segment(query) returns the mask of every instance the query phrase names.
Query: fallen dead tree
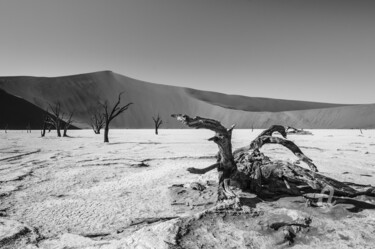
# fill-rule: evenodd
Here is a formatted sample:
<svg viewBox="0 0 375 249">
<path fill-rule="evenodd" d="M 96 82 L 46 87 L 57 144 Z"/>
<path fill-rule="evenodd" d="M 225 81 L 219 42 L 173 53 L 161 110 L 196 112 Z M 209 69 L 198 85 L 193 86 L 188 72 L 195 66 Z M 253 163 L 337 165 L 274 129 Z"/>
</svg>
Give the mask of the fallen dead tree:
<svg viewBox="0 0 375 249">
<path fill-rule="evenodd" d="M 289 126 L 287 127 L 286 128 L 287 134 L 303 135 L 313 135 L 310 131 L 306 131 L 303 129 L 299 129 Z"/>
<path fill-rule="evenodd" d="M 218 146 L 219 150 L 216 163 L 204 169 L 191 168 L 187 169 L 192 173 L 199 174 L 203 174 L 213 169 L 217 168 L 218 172 L 218 201 L 228 200 L 233 200 L 233 204 L 238 205 L 240 193 L 249 192 L 254 193 L 258 196 L 263 198 L 280 196 L 281 195 L 289 195 L 296 196 L 300 195 L 308 197 L 310 193 L 323 193 L 328 191 L 332 197 L 355 197 L 361 195 L 375 196 L 375 188 L 371 186 L 367 186 L 341 182 L 321 174 L 317 173 L 317 169 L 312 160 L 305 155 L 296 144 L 291 141 L 286 139 L 287 135 L 287 131 L 285 127 L 280 125 L 275 125 L 264 131 L 247 146 L 238 149 L 233 152 L 231 141 L 233 125 L 228 129 L 216 120 L 199 117 L 192 118 L 186 115 L 174 114 L 171 116 L 189 127 L 199 129 L 208 129 L 214 131 L 215 135 L 207 140 L 215 142 Z M 278 160 L 273 161 L 259 150 L 266 144 L 279 144 L 287 148 L 298 157 L 297 163 L 292 163 Z M 300 161 L 306 163 L 310 169 L 304 168 L 296 164 Z M 284 138 L 273 136 L 275 132 L 280 133 Z"/>
</svg>

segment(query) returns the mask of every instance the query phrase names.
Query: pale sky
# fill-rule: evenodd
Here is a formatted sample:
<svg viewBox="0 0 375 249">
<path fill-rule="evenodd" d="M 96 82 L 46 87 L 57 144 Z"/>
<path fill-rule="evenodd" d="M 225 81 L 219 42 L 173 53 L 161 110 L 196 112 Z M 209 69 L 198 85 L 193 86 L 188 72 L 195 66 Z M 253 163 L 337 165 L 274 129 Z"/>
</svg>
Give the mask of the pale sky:
<svg viewBox="0 0 375 249">
<path fill-rule="evenodd" d="M 272 1 L 260 0 L 87 0 L 0 0 L 0 76 L 26 75 L 33 76 L 59 76 L 107 70 L 149 82 L 250 96 L 338 103 L 375 103 L 375 1 L 348 0 L 276 0 Z"/>
</svg>

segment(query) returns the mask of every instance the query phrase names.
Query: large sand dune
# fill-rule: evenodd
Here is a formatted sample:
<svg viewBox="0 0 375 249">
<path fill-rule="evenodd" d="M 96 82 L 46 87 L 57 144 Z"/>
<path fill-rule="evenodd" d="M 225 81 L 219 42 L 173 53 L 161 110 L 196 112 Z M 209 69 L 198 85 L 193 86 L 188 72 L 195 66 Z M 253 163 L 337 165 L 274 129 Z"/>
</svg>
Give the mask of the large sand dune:
<svg viewBox="0 0 375 249">
<path fill-rule="evenodd" d="M 163 125 L 164 128 L 183 128 L 179 124 L 170 118 L 171 113 L 183 113 L 208 117 L 220 120 L 226 125 L 236 123 L 238 128 L 263 128 L 275 123 L 305 128 L 375 128 L 375 104 L 361 105 L 346 105 L 260 98 L 231 95 L 149 83 L 137 80 L 108 71 L 54 78 L 40 77 L 0 77 L 0 88 L 10 94 L 21 98 L 42 109 L 46 109 L 49 103 L 60 101 L 65 111 L 74 111 L 76 126 L 87 129 L 91 112 L 98 108 L 97 105 L 99 100 L 107 100 L 115 101 L 119 92 L 124 91 L 123 103 L 131 102 L 135 103 L 124 114 L 113 121 L 113 127 L 120 128 L 153 128 L 153 122 L 151 117 L 159 113 L 165 121 Z M 1 98 L 0 109 L 13 108 Z M 16 115 L 26 115 L 18 109 Z M 3 120 L 0 124 L 7 122 Z"/>
</svg>

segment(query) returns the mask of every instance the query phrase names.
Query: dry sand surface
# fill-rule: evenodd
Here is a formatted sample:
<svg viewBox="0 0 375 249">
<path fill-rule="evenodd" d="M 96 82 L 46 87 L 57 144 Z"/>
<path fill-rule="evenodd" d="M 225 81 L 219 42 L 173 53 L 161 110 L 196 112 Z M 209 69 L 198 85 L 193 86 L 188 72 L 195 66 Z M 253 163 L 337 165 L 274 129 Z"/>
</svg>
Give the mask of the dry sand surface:
<svg viewBox="0 0 375 249">
<path fill-rule="evenodd" d="M 270 229 L 268 223 L 275 220 L 292 222 L 308 217 L 312 219 L 311 228 L 296 238 L 293 248 L 375 248 L 375 199 L 360 197 L 354 202 L 344 202 L 326 207 L 306 207 L 302 197 L 288 197 L 273 201 L 255 201 L 248 206 L 255 210 L 252 215 L 218 214 L 205 216 L 193 224 L 175 217 L 187 217 L 212 206 L 216 198 L 215 187 L 217 176 L 215 171 L 202 175 L 195 175 L 185 171 L 189 167 L 205 167 L 215 162 L 216 144 L 205 140 L 213 135 L 209 130 L 161 130 L 157 137 L 152 130 L 110 130 L 110 143 L 104 144 L 102 135 L 94 135 L 91 130 L 69 131 L 69 138 L 57 138 L 52 130 L 45 138 L 40 138 L 39 131 L 9 131 L 0 135 L 0 247 L 7 248 L 268 248 L 282 248 L 290 246 L 280 241 L 280 232 Z M 375 130 L 364 130 L 362 135 L 359 130 L 311 130 L 313 135 L 292 135 L 288 138 L 294 141 L 306 155 L 314 160 L 321 173 L 339 180 L 375 185 Z M 295 156 L 286 149 L 276 145 L 267 145 L 261 150 L 274 159 L 296 161 Z M 233 148 L 247 145 L 261 130 L 233 130 Z M 189 183 L 200 182 L 207 188 L 203 191 L 191 190 Z M 164 218 L 158 222 L 155 218 Z"/>
</svg>

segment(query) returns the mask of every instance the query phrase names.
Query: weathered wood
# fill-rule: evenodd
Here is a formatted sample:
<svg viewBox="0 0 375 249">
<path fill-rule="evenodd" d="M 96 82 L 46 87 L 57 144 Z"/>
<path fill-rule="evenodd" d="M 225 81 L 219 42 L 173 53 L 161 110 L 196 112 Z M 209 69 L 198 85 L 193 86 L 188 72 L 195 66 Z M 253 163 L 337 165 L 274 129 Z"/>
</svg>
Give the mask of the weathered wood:
<svg viewBox="0 0 375 249">
<path fill-rule="evenodd" d="M 218 196 L 218 200 L 221 200 L 229 198 L 234 198 L 235 196 L 234 192 L 229 188 L 230 178 L 231 174 L 236 170 L 236 164 L 235 164 L 232 152 L 232 146 L 231 142 L 232 132 L 234 125 L 228 129 L 224 127 L 221 123 L 215 120 L 200 117 L 196 117 L 192 118 L 186 115 L 177 114 L 173 114 L 172 117 L 176 118 L 177 120 L 190 127 L 198 129 L 207 129 L 211 130 L 215 132 L 215 135 L 207 140 L 212 141 L 218 145 L 220 157 L 217 163 L 219 178 Z"/>
<path fill-rule="evenodd" d="M 232 153 L 231 137 L 233 126 L 229 129 L 227 129 L 217 121 L 200 117 L 196 117 L 192 118 L 186 115 L 171 115 L 184 124 L 190 127 L 208 129 L 215 132 L 215 137 L 208 139 L 215 142 L 219 148 L 218 162 L 204 169 L 189 168 L 188 171 L 197 174 L 203 174 L 217 167 L 219 174 L 218 200 L 230 199 L 237 196 L 236 191 L 232 191 L 230 185 L 234 187 L 238 187 L 240 191 L 246 191 L 254 193 L 262 197 L 274 197 L 282 195 L 303 195 L 309 193 L 319 193 L 329 191 L 332 196 L 340 196 L 353 197 L 361 195 L 375 196 L 375 188 L 371 186 L 358 186 L 354 187 L 350 184 L 344 183 L 318 173 L 316 173 L 317 168 L 310 158 L 303 154 L 299 147 L 291 141 L 284 139 L 287 135 L 285 126 L 277 125 L 273 126 L 263 132 L 247 146 L 236 150 Z M 273 161 L 268 157 L 259 151 L 264 144 L 270 143 L 279 144 L 287 148 L 310 167 L 309 169 L 284 161 Z M 274 132 L 279 132 L 284 138 L 272 136 Z"/>
<path fill-rule="evenodd" d="M 304 154 L 297 145 L 294 144 L 294 142 L 278 137 L 274 137 L 267 135 L 262 136 L 258 137 L 254 140 L 253 140 L 250 146 L 250 149 L 255 150 L 259 150 L 263 145 L 268 144 L 279 144 L 287 148 L 292 152 L 302 161 L 308 165 L 312 171 L 316 172 L 318 171 L 317 167 L 313 164 L 312 160 L 306 156 Z"/>
<path fill-rule="evenodd" d="M 306 131 L 302 129 L 299 129 L 289 126 L 286 128 L 287 134 L 305 135 L 311 135 L 313 134 L 309 131 Z"/>
</svg>

